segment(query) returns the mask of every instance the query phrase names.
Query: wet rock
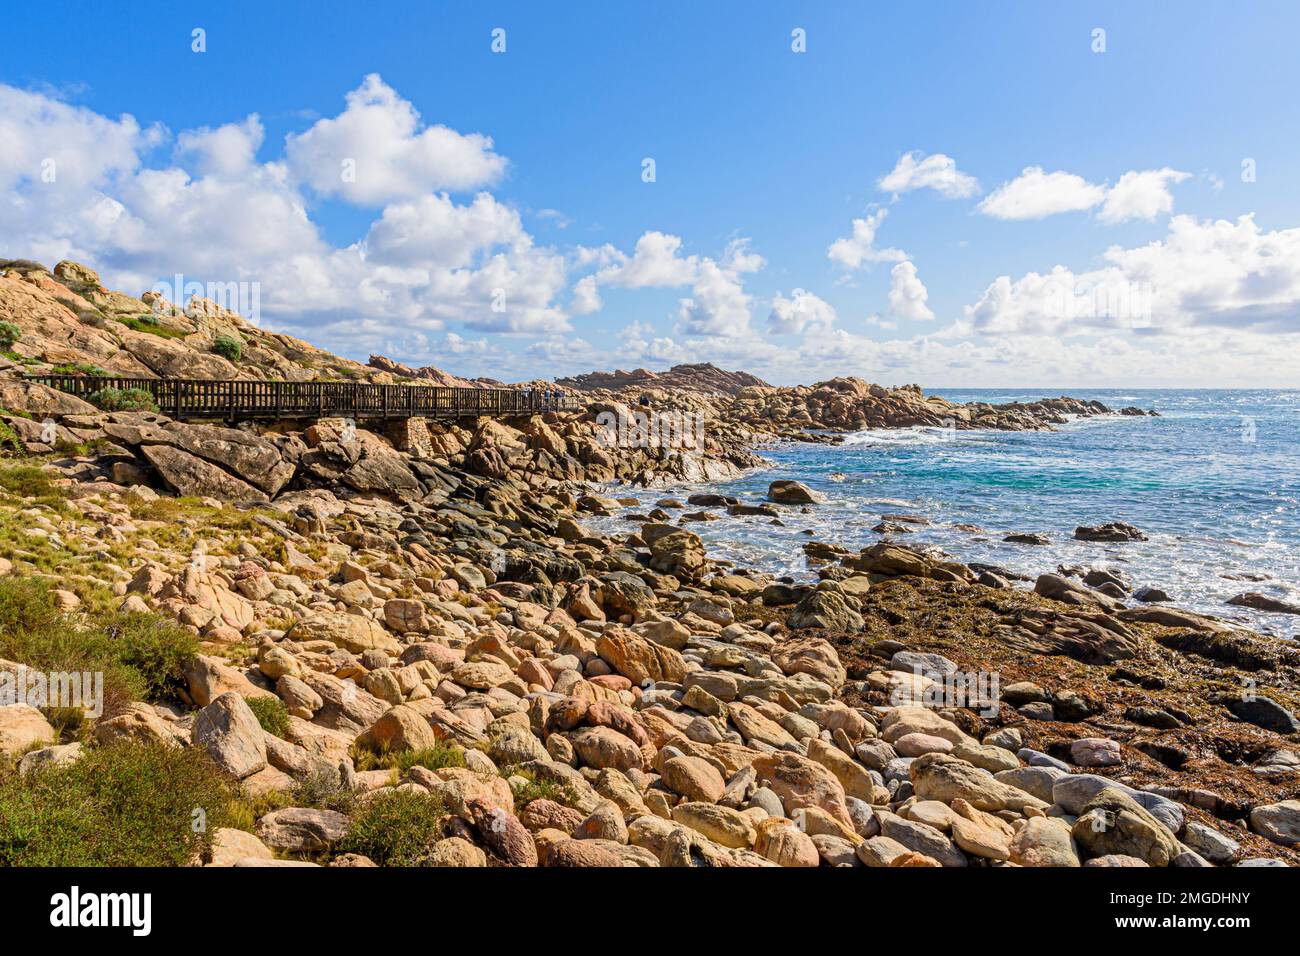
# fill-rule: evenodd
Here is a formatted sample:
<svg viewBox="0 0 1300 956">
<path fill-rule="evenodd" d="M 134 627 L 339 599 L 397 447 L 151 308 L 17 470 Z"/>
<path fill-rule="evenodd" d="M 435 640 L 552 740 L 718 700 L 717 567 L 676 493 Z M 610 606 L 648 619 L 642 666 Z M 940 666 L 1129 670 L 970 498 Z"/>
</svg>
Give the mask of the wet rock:
<svg viewBox="0 0 1300 956">
<path fill-rule="evenodd" d="M 1300 733 L 1300 722 L 1294 714 L 1270 698 L 1262 695 L 1251 695 L 1249 699 L 1239 696 L 1231 696 L 1224 702 L 1228 709 L 1241 720 L 1282 734 Z"/>
<path fill-rule="evenodd" d="M 814 491 L 804 484 L 793 480 L 780 480 L 770 483 L 768 491 L 768 498 L 775 502 L 785 504 L 809 504 L 824 503 L 825 499 L 820 493 Z"/>
<path fill-rule="evenodd" d="M 1051 540 L 1047 535 L 1039 533 L 1014 533 L 1006 536 L 1002 539 L 1004 542 L 1038 546 L 1045 546 L 1050 544 Z"/>
<path fill-rule="evenodd" d="M 1300 615 L 1300 604 L 1275 598 L 1256 592 L 1246 592 L 1227 599 L 1227 604 L 1246 607 L 1270 613 L 1280 613 Z"/>
<path fill-rule="evenodd" d="M 1074 535 L 1076 540 L 1095 542 L 1114 542 L 1147 541 L 1147 536 L 1137 528 L 1124 522 L 1115 521 L 1093 526 L 1080 526 L 1076 528 Z"/>
</svg>

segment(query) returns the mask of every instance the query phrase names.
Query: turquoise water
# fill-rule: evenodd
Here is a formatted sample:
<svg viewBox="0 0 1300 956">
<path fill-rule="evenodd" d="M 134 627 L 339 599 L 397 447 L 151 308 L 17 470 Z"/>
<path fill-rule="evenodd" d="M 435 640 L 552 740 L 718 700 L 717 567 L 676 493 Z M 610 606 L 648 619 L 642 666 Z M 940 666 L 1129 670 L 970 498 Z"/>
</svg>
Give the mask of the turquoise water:
<svg viewBox="0 0 1300 956">
<path fill-rule="evenodd" d="M 827 495 L 827 504 L 786 516 L 784 528 L 753 517 L 692 524 L 714 556 L 798 577 L 812 577 L 801 550 L 810 528 L 818 539 L 861 548 L 881 538 L 870 530 L 887 513 L 918 514 L 932 522 L 898 538 L 902 544 L 937 546 L 960 560 L 988 562 L 1030 575 L 1054 570 L 1059 563 L 1120 570 L 1134 587 L 1153 586 L 1167 590 L 1175 605 L 1234 619 L 1271 633 L 1294 638 L 1300 629 L 1300 616 L 1261 613 L 1224 604 L 1228 597 L 1250 589 L 1300 604 L 1300 390 L 1138 390 L 1069 391 L 1115 408 L 1130 405 L 1157 409 L 1160 418 L 1109 416 L 1077 420 L 1049 434 L 929 429 L 873 430 L 856 433 L 840 446 L 789 444 L 761 450 L 772 466 L 708 489 L 750 500 L 761 498 L 771 480 L 795 477 Z M 1125 520 L 1149 534 L 1150 541 L 1116 545 L 1075 542 L 1071 536 L 1076 525 Z M 1030 390 L 936 390 L 953 401 L 1025 401 L 1060 393 Z M 1047 533 L 1050 546 L 1013 545 L 1000 541 L 1009 532 Z M 683 486 L 630 492 L 645 501 L 704 489 Z M 627 525 L 612 518 L 604 527 L 625 530 Z M 980 526 L 979 532 L 954 528 L 960 523 Z"/>
</svg>

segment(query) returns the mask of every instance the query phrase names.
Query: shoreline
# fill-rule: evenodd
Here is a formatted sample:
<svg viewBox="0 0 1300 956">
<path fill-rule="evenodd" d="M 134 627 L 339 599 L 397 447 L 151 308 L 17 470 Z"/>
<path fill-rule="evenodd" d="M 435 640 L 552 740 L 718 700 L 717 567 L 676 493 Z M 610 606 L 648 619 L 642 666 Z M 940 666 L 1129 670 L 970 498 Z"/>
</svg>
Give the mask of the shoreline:
<svg viewBox="0 0 1300 956">
<path fill-rule="evenodd" d="M 915 545 L 908 544 L 912 534 L 930 529 L 954 529 L 974 537 L 970 543 L 988 545 L 1002 536 L 1016 537 L 1026 530 L 1015 526 L 1000 529 L 969 525 L 943 514 L 917 514 L 923 521 L 890 522 L 890 512 L 917 507 L 917 502 L 886 497 L 861 501 L 848 496 L 836 503 L 852 514 L 859 511 L 858 505 L 893 505 L 880 515 L 882 524 L 893 524 L 888 530 L 859 531 L 856 544 L 837 538 L 827 539 L 810 531 L 793 531 L 792 535 L 809 535 L 801 544 L 858 548 L 880 541 L 916 547 L 937 556 L 947 555 L 962 561 L 988 564 L 977 556 L 963 553 L 951 543 L 926 541 Z M 723 480 L 688 482 L 669 477 L 642 487 L 618 481 L 596 483 L 596 493 L 615 499 L 622 495 L 641 499 L 634 511 L 652 508 L 651 499 L 669 497 L 687 498 L 693 494 L 722 494 L 743 505 L 758 506 L 771 501 L 767 496 L 753 489 L 734 489 L 738 483 L 756 480 L 767 474 L 803 482 L 812 479 L 790 464 L 766 459 L 762 465 L 744 469 Z M 1239 613 L 1235 618 L 1209 601 L 1210 593 L 1206 592 L 1202 601 L 1196 596 L 1146 602 L 1133 598 L 1132 594 L 1151 588 L 1158 590 L 1169 585 L 1160 581 L 1135 581 L 1128 589 L 1127 599 L 1131 606 L 1166 606 L 1212 617 L 1229 627 L 1243 629 L 1286 640 L 1296 637 L 1273 632 L 1267 625 L 1283 628 L 1291 622 L 1291 614 L 1275 613 L 1270 616 L 1261 608 L 1255 616 Z M 1012 581 L 1027 582 L 1031 590 L 1033 580 L 1040 574 L 1059 573 L 1061 565 L 1050 559 L 1047 567 L 1025 568 L 1029 561 L 1011 561 L 1014 570 L 1010 576 Z M 876 428 L 827 434 L 835 443 L 852 444 L 846 440 L 856 434 L 903 434 L 931 431 L 930 426 L 907 426 L 898 428 Z M 724 514 L 720 517 L 739 532 L 743 529 L 762 530 L 762 523 L 785 524 L 771 519 L 778 516 L 757 514 L 736 516 Z M 1127 557 L 1106 552 L 1096 553 L 1097 544 L 1087 546 L 1095 552 L 1072 555 L 1077 559 L 1092 560 L 1120 575 Z M 779 437 L 755 443 L 749 449 L 758 455 L 775 450 L 798 451 L 803 443 L 796 439 Z M 1175 543 L 1189 540 L 1248 549 L 1260 548 L 1262 544 L 1218 538 L 1189 538 L 1185 535 L 1165 533 L 1158 538 L 1170 538 Z M 738 564 L 750 560 L 750 571 L 778 576 L 791 575 L 789 567 L 772 566 L 761 555 L 748 559 L 738 556 L 731 558 Z M 1069 424 L 1102 423 L 1121 424 L 1127 417 L 1118 412 L 1073 416 Z M 792 572 L 796 578 L 816 580 L 820 564 L 804 557 L 804 569 Z M 1071 544 L 1070 528 L 1035 528 L 1035 532 L 1045 532 Z M 747 543 L 738 535 L 722 547 L 731 552 L 742 551 Z M 1039 551 L 1038 542 L 1026 541 L 1017 546 L 1018 553 Z M 1082 577 L 1090 568 L 1071 566 L 1075 577 Z M 1241 587 L 1223 589 L 1227 591 L 1242 591 L 1250 579 L 1244 579 Z M 753 543 L 756 549 L 773 550 L 761 541 Z M 705 534 L 706 543 L 717 545 L 716 537 Z M 843 480 L 842 473 L 831 473 L 830 480 Z M 610 523 L 606 529 L 612 533 L 618 530 L 618 524 Z M 788 519 L 797 513 L 783 512 L 779 518 Z M 611 521 L 623 521 L 629 515 L 617 515 Z M 1226 572 L 1220 572 L 1217 577 L 1231 581 Z M 1053 553 L 1061 548 L 1054 537 Z M 1160 542 L 1168 551 L 1171 542 Z M 860 444 L 875 446 L 876 442 L 866 441 Z M 865 513 L 875 514 L 874 509 L 864 508 Z M 1003 537 L 1002 544 L 1012 544 Z"/>
</svg>

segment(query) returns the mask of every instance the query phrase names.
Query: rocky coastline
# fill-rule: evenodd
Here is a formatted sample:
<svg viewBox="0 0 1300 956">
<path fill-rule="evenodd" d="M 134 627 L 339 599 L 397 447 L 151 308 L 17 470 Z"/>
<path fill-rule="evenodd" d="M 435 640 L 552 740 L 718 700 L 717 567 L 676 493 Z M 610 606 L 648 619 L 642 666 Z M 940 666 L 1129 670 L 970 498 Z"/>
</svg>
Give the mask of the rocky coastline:
<svg viewBox="0 0 1300 956">
<path fill-rule="evenodd" d="M 3 608 L 20 605 L 54 630 L 158 620 L 193 644 L 146 692 L 113 694 L 97 719 L 78 722 L 23 702 L 0 706 L 0 789 L 74 773 L 79 764 L 126 753 L 194 754 L 231 799 L 201 833 L 178 815 L 175 836 L 188 863 L 221 866 L 694 866 L 701 867 L 1266 866 L 1299 864 L 1300 652 L 1292 644 L 1161 604 L 1128 607 L 1100 576 L 1044 574 L 1033 583 L 886 540 L 857 551 L 827 540 L 806 543 L 819 580 L 802 583 L 712 559 L 690 523 L 718 513 L 795 516 L 820 504 L 799 482 L 775 482 L 762 502 L 705 493 L 644 508 L 597 485 L 722 481 L 758 464 L 758 443 L 856 427 L 1044 428 L 1107 408 L 1068 399 L 1014 406 L 963 406 L 845 378 L 801 390 L 737 383 L 734 392 L 648 391 L 652 409 L 709 414 L 704 450 L 610 445 L 599 416 L 635 415 L 646 382 L 590 393 L 587 411 L 460 426 L 409 423 L 384 435 L 335 419 L 301 428 L 181 424 L 151 410 L 105 410 L 19 379 L 16 370 L 90 360 L 165 375 L 167 350 L 208 347 L 214 310 L 198 300 L 166 317 L 183 337 L 115 328 L 132 311 L 69 263 L 48 272 L 10 267 L 0 275 L 1 318 L 21 327 L 0 390 L 13 458 L 0 464 L 0 647 L 15 654 L 24 646 Z M 316 357 L 220 317 L 251 342 L 259 363 L 235 375 L 405 374 Z M 586 525 L 594 514 L 626 519 L 626 532 L 599 535 Z M 0 675 L 42 664 L 0 653 Z M 1103 542 L 1132 534 L 1115 524 L 1094 530 Z M 167 340 L 158 355 L 133 334 Z M 83 322 L 75 296 L 100 313 Z"/>
</svg>

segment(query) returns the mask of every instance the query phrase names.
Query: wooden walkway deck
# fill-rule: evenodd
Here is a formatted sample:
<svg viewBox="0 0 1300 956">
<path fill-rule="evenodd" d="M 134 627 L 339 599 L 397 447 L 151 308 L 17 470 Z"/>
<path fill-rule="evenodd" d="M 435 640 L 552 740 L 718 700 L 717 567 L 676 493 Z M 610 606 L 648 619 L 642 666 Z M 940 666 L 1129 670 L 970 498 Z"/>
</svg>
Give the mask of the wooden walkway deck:
<svg viewBox="0 0 1300 956">
<path fill-rule="evenodd" d="M 99 389 L 142 389 L 151 395 L 162 413 L 178 420 L 213 419 L 229 421 L 340 418 L 362 420 L 420 418 L 445 419 L 522 416 L 544 412 L 578 410 L 580 402 L 557 391 L 548 392 L 532 389 L 485 389 L 336 382 L 311 382 L 126 378 L 72 375 L 31 375 L 27 380 L 86 399 Z"/>
</svg>

